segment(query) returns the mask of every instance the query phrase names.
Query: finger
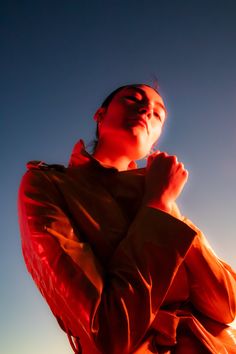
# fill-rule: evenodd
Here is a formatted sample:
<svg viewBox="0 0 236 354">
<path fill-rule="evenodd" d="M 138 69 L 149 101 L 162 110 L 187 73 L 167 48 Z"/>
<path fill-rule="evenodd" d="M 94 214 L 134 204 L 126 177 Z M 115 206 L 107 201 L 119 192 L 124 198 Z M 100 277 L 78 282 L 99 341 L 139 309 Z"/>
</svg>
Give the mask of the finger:
<svg viewBox="0 0 236 354">
<path fill-rule="evenodd" d="M 146 167 L 149 168 L 154 159 L 154 156 L 153 155 L 149 155 L 147 159 L 147 162 Z"/>
<path fill-rule="evenodd" d="M 160 154 L 162 152 L 159 150 L 154 151 L 151 155 L 150 153 L 149 157 L 154 157 Z"/>
<path fill-rule="evenodd" d="M 159 153 L 155 155 L 155 157 L 160 158 L 164 158 L 168 157 L 168 154 L 165 152 L 160 152 L 162 151 L 158 152 Z"/>
<path fill-rule="evenodd" d="M 179 162 L 178 165 L 179 168 L 183 170 L 185 169 L 184 164 L 181 162 Z"/>
<path fill-rule="evenodd" d="M 159 150 L 157 151 L 156 151 L 148 156 L 147 159 L 147 166 L 151 166 L 150 165 L 153 161 L 154 159 L 160 156 L 161 152 Z"/>
<path fill-rule="evenodd" d="M 171 156 L 171 157 L 174 162 L 174 163 L 178 164 L 179 163 L 176 155 L 175 155 Z"/>
<path fill-rule="evenodd" d="M 185 180 L 185 184 L 187 180 L 189 175 L 188 170 L 184 169 L 182 172 L 182 174 Z"/>
<path fill-rule="evenodd" d="M 177 166 L 175 167 L 180 168 L 179 165 L 179 163 L 177 157 L 174 155 L 166 155 L 168 154 L 164 155 L 163 157 L 170 166 Z"/>
</svg>

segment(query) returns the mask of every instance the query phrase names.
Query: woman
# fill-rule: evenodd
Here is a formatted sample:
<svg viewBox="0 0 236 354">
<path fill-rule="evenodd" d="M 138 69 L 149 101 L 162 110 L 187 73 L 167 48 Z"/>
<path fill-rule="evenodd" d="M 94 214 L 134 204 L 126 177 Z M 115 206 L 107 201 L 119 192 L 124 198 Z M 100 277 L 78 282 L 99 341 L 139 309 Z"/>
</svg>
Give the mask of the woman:
<svg viewBox="0 0 236 354">
<path fill-rule="evenodd" d="M 236 313 L 236 276 L 229 266 L 217 258 L 198 229 L 187 219 L 181 216 L 175 203 L 187 180 L 188 174 L 184 166 L 176 157 L 157 152 L 149 156 L 146 169 L 137 169 L 135 161 L 148 155 L 153 145 L 159 139 L 166 116 L 165 105 L 159 93 L 149 85 L 140 84 L 121 87 L 109 96 L 95 114 L 97 124 L 98 142 L 92 156 L 85 151 L 82 140 L 75 146 L 68 168 L 36 162 L 31 162 L 21 184 L 19 196 L 19 206 L 23 251 L 28 270 L 61 326 L 67 333 L 74 351 L 87 354 L 172 353 L 178 354 L 211 353 L 236 353 L 236 332 L 226 324 L 234 320 Z"/>
</svg>

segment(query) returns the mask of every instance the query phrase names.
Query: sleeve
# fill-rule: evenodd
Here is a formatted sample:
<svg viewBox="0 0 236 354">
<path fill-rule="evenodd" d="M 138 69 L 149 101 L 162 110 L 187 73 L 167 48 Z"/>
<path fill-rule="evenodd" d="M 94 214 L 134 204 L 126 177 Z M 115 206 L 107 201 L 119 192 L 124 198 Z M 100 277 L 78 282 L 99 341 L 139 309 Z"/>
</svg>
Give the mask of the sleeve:
<svg viewBox="0 0 236 354">
<path fill-rule="evenodd" d="M 189 278 L 191 302 L 200 312 L 214 320 L 227 324 L 233 321 L 236 315 L 236 275 L 229 265 L 228 265 L 217 257 L 202 233 L 190 220 L 186 219 L 184 221 L 198 233 L 194 240 L 184 261 L 188 272 Z"/>
<path fill-rule="evenodd" d="M 181 221 L 161 211 L 145 207 L 141 208 L 134 221 L 131 225 L 126 236 L 120 243 L 114 253 L 107 269 L 102 268 L 85 239 L 79 233 L 75 225 L 70 221 L 70 217 L 63 211 L 61 198 L 49 175 L 44 171 L 28 171 L 23 178 L 19 193 L 19 213 L 23 253 L 27 267 L 42 294 L 60 323 L 75 337 L 79 335 L 79 327 L 83 328 L 99 350 L 108 354 L 128 353 L 137 347 L 153 320 L 156 316 L 174 277 L 178 269 L 191 245 L 196 233 L 191 228 Z"/>
</svg>

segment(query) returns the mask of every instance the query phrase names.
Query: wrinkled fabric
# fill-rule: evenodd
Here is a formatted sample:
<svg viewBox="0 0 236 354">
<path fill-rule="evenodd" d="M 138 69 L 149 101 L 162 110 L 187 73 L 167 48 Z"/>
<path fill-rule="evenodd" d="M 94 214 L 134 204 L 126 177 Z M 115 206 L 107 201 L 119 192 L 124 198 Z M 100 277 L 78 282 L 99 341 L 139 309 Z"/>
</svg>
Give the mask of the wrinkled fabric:
<svg viewBox="0 0 236 354">
<path fill-rule="evenodd" d="M 234 320 L 236 313 L 236 276 L 232 269 L 214 254 L 200 230 L 189 219 L 183 218 L 175 204 L 171 215 L 142 205 L 144 190 L 145 169 L 137 169 L 133 163 L 128 171 L 119 172 L 115 169 L 103 166 L 84 151 L 82 141 L 74 148 L 68 169 L 61 166 L 32 162 L 22 180 L 19 193 L 19 215 L 23 253 L 27 268 L 63 330 L 78 343 L 79 337 L 84 354 L 118 354 L 173 353 L 178 354 L 213 353 L 217 354 L 236 353 L 236 331 L 226 324 Z"/>
</svg>

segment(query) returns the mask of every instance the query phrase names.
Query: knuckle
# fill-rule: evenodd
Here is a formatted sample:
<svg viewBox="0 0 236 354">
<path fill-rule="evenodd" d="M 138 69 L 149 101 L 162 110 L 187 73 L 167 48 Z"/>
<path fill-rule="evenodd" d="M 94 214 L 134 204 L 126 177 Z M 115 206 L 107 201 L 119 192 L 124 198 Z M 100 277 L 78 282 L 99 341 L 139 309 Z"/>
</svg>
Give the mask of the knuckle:
<svg viewBox="0 0 236 354">
<path fill-rule="evenodd" d="M 163 153 L 161 153 L 157 155 L 158 158 L 163 159 L 165 158 L 165 154 Z"/>
<path fill-rule="evenodd" d="M 176 163 L 178 161 L 176 155 L 171 155 L 170 154 L 169 159 Z"/>
<path fill-rule="evenodd" d="M 178 163 L 177 160 L 176 156 L 169 156 L 168 159 L 170 165 L 173 166 L 177 166 Z"/>
</svg>

